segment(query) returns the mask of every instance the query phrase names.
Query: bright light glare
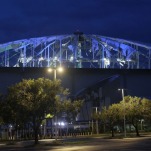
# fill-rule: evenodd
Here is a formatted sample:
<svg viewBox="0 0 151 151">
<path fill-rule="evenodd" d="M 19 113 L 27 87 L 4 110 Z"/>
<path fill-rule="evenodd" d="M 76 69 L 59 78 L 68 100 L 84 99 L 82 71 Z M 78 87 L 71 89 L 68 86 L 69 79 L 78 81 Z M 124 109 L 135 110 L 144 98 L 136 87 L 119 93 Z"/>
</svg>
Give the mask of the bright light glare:
<svg viewBox="0 0 151 151">
<path fill-rule="evenodd" d="M 54 123 L 54 125 L 65 126 L 65 123 L 63 122 L 57 122 L 59 123 Z"/>
<path fill-rule="evenodd" d="M 58 58 L 56 57 L 54 57 L 55 62 Z"/>
<path fill-rule="evenodd" d="M 72 55 L 70 58 L 70 61 L 73 61 L 74 59 Z"/>
<path fill-rule="evenodd" d="M 58 70 L 59 72 L 63 72 L 63 68 L 61 67 L 59 67 Z"/>
<path fill-rule="evenodd" d="M 48 71 L 48 72 L 52 72 L 53 69 L 49 68 Z"/>
<path fill-rule="evenodd" d="M 52 69 L 54 68 L 50 68 L 49 67 L 48 72 L 52 72 L 52 71 L 56 70 L 60 72 L 63 72 L 63 68 L 61 67 L 57 68 Z"/>
<path fill-rule="evenodd" d="M 63 122 L 61 122 L 61 126 L 64 126 L 66 124 Z"/>
<path fill-rule="evenodd" d="M 59 127 L 60 126 L 64 126 L 66 124 L 63 122 L 58 122 Z"/>
</svg>

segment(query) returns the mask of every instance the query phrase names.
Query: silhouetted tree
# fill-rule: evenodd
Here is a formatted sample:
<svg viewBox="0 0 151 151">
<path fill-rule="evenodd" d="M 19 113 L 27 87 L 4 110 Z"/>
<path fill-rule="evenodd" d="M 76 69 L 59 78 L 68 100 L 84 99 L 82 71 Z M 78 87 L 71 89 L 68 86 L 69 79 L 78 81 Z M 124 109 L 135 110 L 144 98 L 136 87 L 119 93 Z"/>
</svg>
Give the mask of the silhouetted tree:
<svg viewBox="0 0 151 151">
<path fill-rule="evenodd" d="M 5 118 L 9 117 L 7 122 L 15 123 L 22 122 L 20 123 L 26 122 L 28 121 L 31 125 L 34 131 L 35 140 L 35 144 L 39 143 L 38 142 L 38 136 L 40 125 L 43 119 L 45 114 L 48 113 L 54 114 L 55 108 L 55 99 L 56 95 L 60 92 L 61 88 L 61 83 L 59 80 L 53 81 L 44 78 L 40 78 L 38 79 L 22 80 L 22 81 L 10 87 L 8 91 L 8 95 L 6 101 L 6 110 L 8 113 L 6 117 Z"/>
</svg>

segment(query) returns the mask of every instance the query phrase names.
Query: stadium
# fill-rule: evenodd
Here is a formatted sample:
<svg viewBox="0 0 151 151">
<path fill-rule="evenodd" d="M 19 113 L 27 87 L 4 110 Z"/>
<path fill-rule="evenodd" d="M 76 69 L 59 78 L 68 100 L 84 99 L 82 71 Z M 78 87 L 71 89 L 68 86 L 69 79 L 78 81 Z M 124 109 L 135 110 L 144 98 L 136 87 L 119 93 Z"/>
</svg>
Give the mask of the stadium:
<svg viewBox="0 0 151 151">
<path fill-rule="evenodd" d="M 52 67 L 63 66 L 69 68 L 98 68 L 117 69 L 115 68 L 122 69 L 150 69 L 151 45 L 142 44 L 137 42 L 116 38 L 107 37 L 98 35 L 86 35 L 81 32 L 77 31 L 72 35 L 60 35 L 35 38 L 25 39 L 10 42 L 2 44 L 0 44 L 0 66 L 3 67 Z"/>
<path fill-rule="evenodd" d="M 102 106 L 108 106 L 113 103 L 119 102 L 122 98 L 121 92 L 118 91 L 119 88 L 125 89 L 125 95 L 137 96 L 151 98 L 150 92 L 151 88 L 151 77 L 150 79 L 151 71 L 151 45 L 124 39 L 108 37 L 99 35 L 87 35 L 81 32 L 77 31 L 71 35 L 58 35 L 34 38 L 24 39 L 14 41 L 0 44 L 0 93 L 6 93 L 9 86 L 21 81 L 23 79 L 36 78 L 43 77 L 53 79 L 53 74 L 48 73 L 48 68 L 52 68 L 56 69 L 59 67 L 64 67 L 64 73 L 57 73 L 57 79 L 61 79 L 62 85 L 70 90 L 71 97 L 85 99 L 84 104 L 78 117 L 77 118 L 78 121 L 87 122 L 92 120 L 91 117 L 93 111 L 101 111 Z"/>
</svg>

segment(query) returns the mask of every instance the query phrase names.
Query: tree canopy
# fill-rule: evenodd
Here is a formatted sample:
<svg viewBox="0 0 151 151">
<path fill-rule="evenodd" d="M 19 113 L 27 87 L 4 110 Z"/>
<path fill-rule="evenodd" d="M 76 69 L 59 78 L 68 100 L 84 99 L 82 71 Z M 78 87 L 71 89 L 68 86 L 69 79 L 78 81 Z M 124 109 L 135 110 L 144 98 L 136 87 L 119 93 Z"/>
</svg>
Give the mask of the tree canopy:
<svg viewBox="0 0 151 151">
<path fill-rule="evenodd" d="M 43 78 L 39 78 L 37 79 L 31 79 L 27 80 L 25 79 L 18 83 L 10 87 L 9 87 L 5 102 L 4 103 L 3 109 L 5 112 L 5 114 L 3 114 L 4 119 L 6 123 L 10 123 L 15 125 L 22 124 L 30 124 L 33 128 L 35 136 L 35 143 L 39 142 L 38 141 L 38 134 L 41 123 L 45 117 L 46 114 L 54 115 L 64 110 L 65 111 L 72 110 L 72 112 L 79 108 L 78 103 L 76 108 L 74 105 L 74 110 L 72 106 L 77 102 L 73 103 L 67 98 L 68 93 L 70 92 L 62 87 L 61 86 L 61 81 L 59 80 L 52 81 L 48 79 Z M 65 107 L 65 103 L 66 105 L 68 102 L 68 107 Z"/>
<path fill-rule="evenodd" d="M 118 124 L 122 118 L 121 109 L 120 104 L 112 104 L 108 109 L 104 107 L 101 114 L 99 114 L 100 116 L 100 118 L 103 122 L 104 123 L 109 127 L 112 133 L 112 137 L 114 137 L 114 126 Z"/>
<path fill-rule="evenodd" d="M 134 126 L 136 133 L 137 136 L 140 136 L 138 127 L 141 120 L 143 119 L 150 120 L 151 122 L 151 100 L 144 98 L 134 96 L 125 96 L 123 100 L 118 103 L 110 105 L 108 108 L 103 108 L 100 114 L 99 112 L 97 116 L 96 115 L 94 116 L 100 119 L 101 119 L 102 123 L 103 123 L 107 126 L 109 126 L 111 131 L 112 131 L 112 136 L 114 136 L 114 126 L 121 125 L 122 125 L 123 128 L 123 120 L 125 115 L 126 124 L 131 124 Z"/>
</svg>

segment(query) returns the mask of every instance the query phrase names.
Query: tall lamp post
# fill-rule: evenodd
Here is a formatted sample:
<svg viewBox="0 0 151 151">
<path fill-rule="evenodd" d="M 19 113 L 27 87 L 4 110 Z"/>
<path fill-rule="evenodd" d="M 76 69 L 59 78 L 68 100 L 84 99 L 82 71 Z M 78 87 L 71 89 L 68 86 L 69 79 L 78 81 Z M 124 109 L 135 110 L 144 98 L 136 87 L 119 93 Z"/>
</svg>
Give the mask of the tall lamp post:
<svg viewBox="0 0 151 151">
<path fill-rule="evenodd" d="M 98 123 L 98 119 L 96 119 L 96 133 L 99 134 Z M 98 112 L 98 107 L 93 107 L 95 110 L 96 116 Z M 94 127 L 93 118 L 92 121 L 92 132 L 93 134 Z"/>
<path fill-rule="evenodd" d="M 57 78 L 57 71 L 62 72 L 63 72 L 63 68 L 61 67 L 57 68 L 50 68 L 49 67 L 48 72 L 52 72 L 53 70 L 54 74 L 54 82 Z"/>
<path fill-rule="evenodd" d="M 98 118 L 96 121 L 96 133 L 99 134 L 98 125 Z M 98 107 L 95 107 L 96 111 L 96 115 L 98 113 L 98 109 L 97 111 Z"/>
<path fill-rule="evenodd" d="M 124 137 L 126 137 L 126 129 L 125 116 L 125 105 L 124 92 L 125 89 L 121 88 L 123 89 L 117 89 L 122 92 L 122 97 L 124 104 Z"/>
<path fill-rule="evenodd" d="M 54 74 L 54 78 L 53 76 L 55 82 L 57 78 L 57 71 L 62 72 L 63 70 L 63 68 L 61 67 L 57 68 L 50 68 L 49 67 L 48 72 L 52 72 L 53 70 Z M 57 141 L 58 133 L 58 122 L 57 115 L 55 115 L 55 124 L 56 122 L 55 129 L 55 138 Z"/>
</svg>

